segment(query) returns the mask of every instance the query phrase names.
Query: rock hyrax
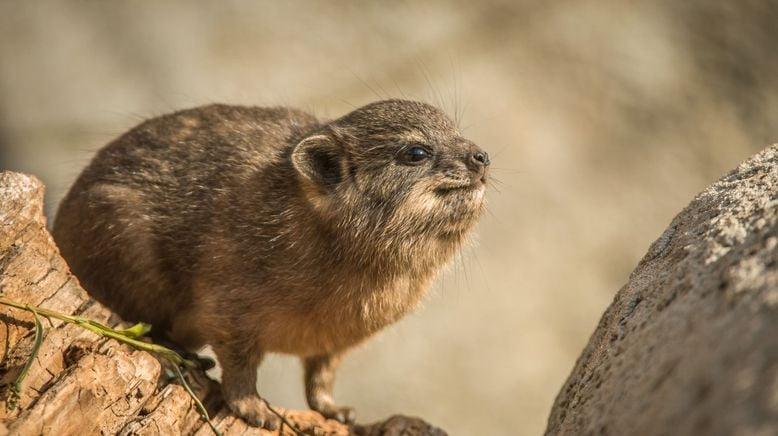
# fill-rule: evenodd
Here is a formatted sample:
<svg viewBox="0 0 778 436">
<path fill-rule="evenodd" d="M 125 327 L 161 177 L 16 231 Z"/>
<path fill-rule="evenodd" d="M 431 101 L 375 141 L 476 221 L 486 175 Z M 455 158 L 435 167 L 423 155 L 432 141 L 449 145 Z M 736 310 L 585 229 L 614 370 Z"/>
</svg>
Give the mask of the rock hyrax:
<svg viewBox="0 0 778 436">
<path fill-rule="evenodd" d="M 306 396 L 311 409 L 344 422 L 353 421 L 352 409 L 335 405 L 331 394 L 336 366 L 343 353 L 412 310 L 428 289 L 436 272 L 461 246 L 483 209 L 489 162 L 488 153 L 461 136 L 454 124 L 436 107 L 414 101 L 390 100 L 370 104 L 328 123 L 296 109 L 213 105 L 182 111 L 145 121 L 99 151 L 60 204 L 53 232 L 62 253 L 88 292 L 128 321 L 147 321 L 177 344 L 190 351 L 210 343 L 223 369 L 222 392 L 232 410 L 253 425 L 273 428 L 279 423 L 256 392 L 257 367 L 267 351 L 299 355 L 304 364 Z"/>
</svg>

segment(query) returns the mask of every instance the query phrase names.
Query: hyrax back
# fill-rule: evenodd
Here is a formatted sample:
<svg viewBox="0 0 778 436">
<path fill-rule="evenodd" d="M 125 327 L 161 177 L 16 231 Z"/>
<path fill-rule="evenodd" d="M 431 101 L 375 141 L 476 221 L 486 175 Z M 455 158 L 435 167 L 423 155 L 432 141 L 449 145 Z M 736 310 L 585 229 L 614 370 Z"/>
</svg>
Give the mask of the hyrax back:
<svg viewBox="0 0 778 436">
<path fill-rule="evenodd" d="M 343 352 L 414 308 L 430 284 L 433 275 L 462 244 L 482 210 L 489 161 L 486 153 L 460 135 L 448 118 L 432 106 L 412 101 L 391 100 L 370 104 L 332 122 L 321 122 L 305 112 L 284 108 L 271 109 L 215 105 L 179 112 L 146 121 L 101 150 L 80 176 L 60 206 L 53 232 L 64 257 L 89 293 L 128 320 L 151 322 L 155 331 L 190 349 L 211 343 L 222 366 L 224 396 L 235 412 L 253 424 L 271 428 L 278 424 L 255 393 L 256 369 L 265 352 L 282 352 L 302 356 L 306 370 L 306 393 L 310 407 L 342 422 L 354 419 L 351 410 L 334 405 L 331 395 L 335 366 Z"/>
</svg>

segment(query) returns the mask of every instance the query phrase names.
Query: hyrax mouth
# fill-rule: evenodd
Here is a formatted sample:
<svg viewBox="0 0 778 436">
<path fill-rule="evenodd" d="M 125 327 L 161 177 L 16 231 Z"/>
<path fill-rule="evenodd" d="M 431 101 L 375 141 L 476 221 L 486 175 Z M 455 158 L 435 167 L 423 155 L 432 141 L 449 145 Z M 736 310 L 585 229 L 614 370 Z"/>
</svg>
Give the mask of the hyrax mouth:
<svg viewBox="0 0 778 436">
<path fill-rule="evenodd" d="M 457 183 L 445 184 L 436 188 L 435 192 L 442 195 L 446 195 L 451 194 L 472 191 L 481 190 L 485 188 L 485 184 L 482 180 L 478 179 L 479 180 Z"/>
</svg>

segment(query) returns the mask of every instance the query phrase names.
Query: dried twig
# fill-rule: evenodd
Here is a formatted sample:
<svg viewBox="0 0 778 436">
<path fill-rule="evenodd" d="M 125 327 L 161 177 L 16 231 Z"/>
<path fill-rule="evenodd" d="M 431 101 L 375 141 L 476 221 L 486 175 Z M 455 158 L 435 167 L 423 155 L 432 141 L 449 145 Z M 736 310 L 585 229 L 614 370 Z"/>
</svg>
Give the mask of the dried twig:
<svg viewBox="0 0 778 436">
<path fill-rule="evenodd" d="M 274 414 L 279 417 L 283 424 L 287 426 L 294 432 L 299 436 L 315 436 L 310 433 L 306 432 L 290 422 L 286 417 L 277 411 L 271 406 L 267 400 L 263 399 L 262 400 L 270 411 Z"/>
<path fill-rule="evenodd" d="M 179 366 L 174 363 L 173 366 L 177 375 L 180 380 L 182 385 L 192 398 L 201 414 L 202 418 L 205 420 L 212 430 L 217 436 L 221 436 L 221 434 L 212 422 L 206 409 L 204 405 L 194 393 L 189 384 L 186 380 Z"/>
</svg>

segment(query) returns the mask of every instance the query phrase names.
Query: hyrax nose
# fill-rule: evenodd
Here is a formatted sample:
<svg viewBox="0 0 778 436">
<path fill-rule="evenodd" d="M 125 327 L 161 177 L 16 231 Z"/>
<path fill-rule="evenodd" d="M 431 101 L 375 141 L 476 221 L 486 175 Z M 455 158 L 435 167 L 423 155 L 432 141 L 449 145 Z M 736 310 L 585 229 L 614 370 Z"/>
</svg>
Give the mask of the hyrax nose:
<svg viewBox="0 0 778 436">
<path fill-rule="evenodd" d="M 484 169 L 489 166 L 490 162 L 487 152 L 486 152 L 475 145 L 471 147 L 469 159 L 469 164 L 475 169 Z"/>
<path fill-rule="evenodd" d="M 488 155 L 485 151 L 478 151 L 472 154 L 472 158 L 476 163 L 484 166 L 488 166 L 490 163 Z"/>
</svg>

